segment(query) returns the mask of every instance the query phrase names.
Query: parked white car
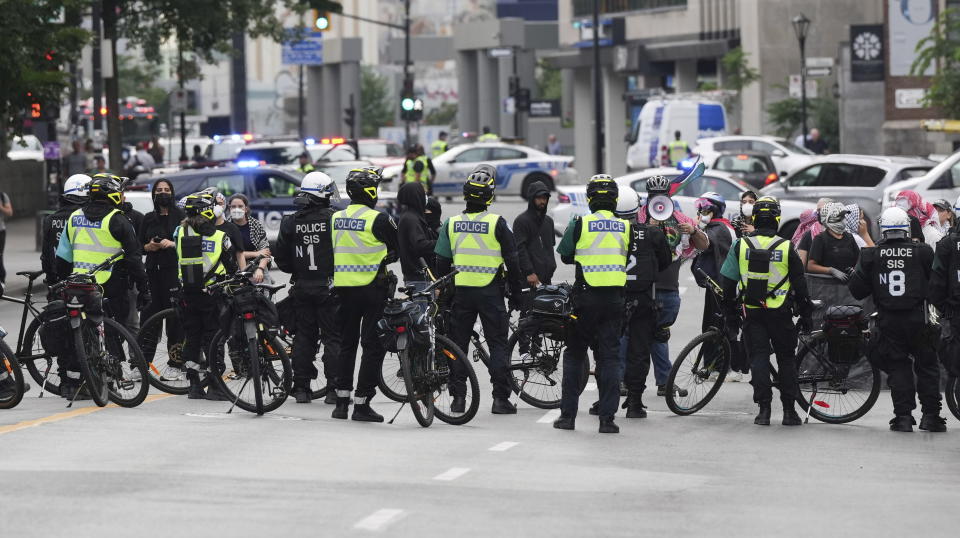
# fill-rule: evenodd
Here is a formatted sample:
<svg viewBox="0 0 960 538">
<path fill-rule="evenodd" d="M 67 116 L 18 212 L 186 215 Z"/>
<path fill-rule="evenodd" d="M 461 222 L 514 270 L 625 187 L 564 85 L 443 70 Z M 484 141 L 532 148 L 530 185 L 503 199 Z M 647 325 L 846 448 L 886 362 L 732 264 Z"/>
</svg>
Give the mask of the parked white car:
<svg viewBox="0 0 960 538">
<path fill-rule="evenodd" d="M 572 167 L 573 157 L 567 156 L 551 155 L 529 147 L 498 142 L 486 142 L 460 145 L 451 149 L 434 159 L 433 163 L 437 173 L 433 187 L 434 193 L 438 195 L 457 195 L 461 193 L 463 184 L 470 172 L 480 163 L 488 163 L 497 168 L 496 186 L 497 194 L 523 195 L 528 185 L 535 181 L 541 181 L 551 188 L 558 185 L 573 184 L 577 181 L 576 171 Z M 397 179 L 402 169 L 402 164 L 384 169 L 384 179 L 398 185 Z"/>
<path fill-rule="evenodd" d="M 716 192 L 725 198 L 727 205 L 726 217 L 732 220 L 739 212 L 739 198 L 742 192 L 752 190 L 750 186 L 726 173 L 708 169 L 703 176 L 692 181 L 677 192 L 672 197 L 680 206 L 683 213 L 693 219 L 696 215 L 695 201 L 705 192 Z M 553 203 L 550 212 L 555 224 L 555 231 L 559 236 L 563 233 L 573 216 L 582 215 L 589 213 L 584 186 L 557 187 L 558 194 L 556 203 Z M 663 175 L 672 179 L 680 174 L 680 170 L 673 168 L 653 168 L 621 176 L 615 180 L 620 188 L 631 188 L 639 192 L 645 201 L 647 193 L 645 187 L 647 179 L 655 175 Z M 781 202 L 781 221 L 780 236 L 791 237 L 799 224 L 800 213 L 808 209 L 815 209 L 815 203 L 785 200 Z"/>
<path fill-rule="evenodd" d="M 776 167 L 778 175 L 782 178 L 786 177 L 799 167 L 804 166 L 814 161 L 818 157 L 805 148 L 797 146 L 785 138 L 770 136 L 750 136 L 739 135 L 735 136 L 724 136 L 700 139 L 692 151 L 702 156 L 704 162 L 708 168 L 713 167 L 716 160 L 723 152 L 731 152 L 756 151 L 770 155 Z"/>
<path fill-rule="evenodd" d="M 931 203 L 938 199 L 944 199 L 954 204 L 960 194 L 960 152 L 956 152 L 944 159 L 926 173 L 917 177 L 892 184 L 884 189 L 882 198 L 884 207 L 892 206 L 898 193 L 904 190 L 914 190 L 927 201 Z"/>
<path fill-rule="evenodd" d="M 13 160 L 27 160 L 44 162 L 44 152 L 43 145 L 36 136 L 32 135 L 15 136 L 9 143 L 8 159 Z"/>
</svg>

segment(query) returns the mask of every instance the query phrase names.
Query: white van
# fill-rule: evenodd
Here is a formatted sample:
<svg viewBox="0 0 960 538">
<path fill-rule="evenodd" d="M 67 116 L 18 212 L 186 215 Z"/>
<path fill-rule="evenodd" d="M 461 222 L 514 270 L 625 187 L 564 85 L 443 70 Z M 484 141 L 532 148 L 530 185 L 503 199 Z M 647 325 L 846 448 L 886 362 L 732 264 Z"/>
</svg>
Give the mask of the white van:
<svg viewBox="0 0 960 538">
<path fill-rule="evenodd" d="M 634 122 L 630 134 L 626 137 L 629 144 L 627 152 L 627 168 L 631 170 L 662 166 L 666 147 L 674 138 L 674 132 L 680 131 L 682 140 L 686 141 L 692 149 L 699 139 L 726 134 L 726 113 L 723 105 L 715 101 L 691 99 L 656 99 L 646 102 Z"/>
</svg>

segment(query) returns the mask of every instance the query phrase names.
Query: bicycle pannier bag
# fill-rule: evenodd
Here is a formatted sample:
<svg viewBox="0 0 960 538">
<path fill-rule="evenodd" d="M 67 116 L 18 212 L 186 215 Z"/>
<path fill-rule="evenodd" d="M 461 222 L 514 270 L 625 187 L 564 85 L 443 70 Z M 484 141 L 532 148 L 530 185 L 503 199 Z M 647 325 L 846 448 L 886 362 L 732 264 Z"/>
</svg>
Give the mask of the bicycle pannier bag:
<svg viewBox="0 0 960 538">
<path fill-rule="evenodd" d="M 826 336 L 829 357 L 832 362 L 839 364 L 851 364 L 857 362 L 864 351 L 864 341 L 863 336 L 864 324 L 863 309 L 857 305 L 841 305 L 828 308 L 824 321 L 823 329 Z"/>
<path fill-rule="evenodd" d="M 50 302 L 40 313 L 38 317 L 42 324 L 38 332 L 40 340 L 46 352 L 53 355 L 60 355 L 69 351 L 72 343 L 71 330 L 66 305 L 63 300 L 55 300 Z"/>
</svg>

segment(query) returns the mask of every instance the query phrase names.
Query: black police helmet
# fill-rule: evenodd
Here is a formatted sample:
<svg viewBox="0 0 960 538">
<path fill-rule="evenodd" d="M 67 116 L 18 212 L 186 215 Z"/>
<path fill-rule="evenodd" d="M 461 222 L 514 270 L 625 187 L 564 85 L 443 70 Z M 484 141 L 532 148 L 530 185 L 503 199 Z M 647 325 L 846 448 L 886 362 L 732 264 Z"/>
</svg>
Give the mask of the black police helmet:
<svg viewBox="0 0 960 538">
<path fill-rule="evenodd" d="M 756 201 L 753 208 L 752 218 L 755 225 L 763 223 L 769 223 L 775 226 L 779 224 L 781 213 L 781 209 L 779 201 L 774 196 L 763 196 Z"/>
<path fill-rule="evenodd" d="M 611 176 L 604 174 L 598 174 L 591 177 L 587 185 L 586 191 L 588 204 L 592 206 L 599 204 L 616 207 L 619 194 L 618 186 Z"/>
<path fill-rule="evenodd" d="M 202 216 L 207 219 L 212 221 L 215 219 L 214 210 L 216 203 L 214 196 L 206 192 L 198 192 L 187 196 L 185 200 L 184 207 L 185 214 L 189 217 L 196 216 Z"/>
<path fill-rule="evenodd" d="M 475 169 L 468 177 L 463 187 L 464 198 L 468 204 L 472 203 L 476 204 L 489 205 L 492 203 L 495 190 L 495 176 L 491 174 L 485 169 Z"/>
<path fill-rule="evenodd" d="M 346 180 L 346 188 L 348 195 L 352 201 L 363 204 L 369 204 L 375 202 L 378 198 L 378 187 L 381 181 L 381 169 L 373 167 L 352 169 L 348 174 Z"/>
<path fill-rule="evenodd" d="M 90 201 L 104 201 L 114 206 L 119 207 L 122 202 L 122 180 L 117 176 L 110 174 L 105 174 L 101 173 L 93 176 L 88 186 L 88 197 Z"/>
</svg>

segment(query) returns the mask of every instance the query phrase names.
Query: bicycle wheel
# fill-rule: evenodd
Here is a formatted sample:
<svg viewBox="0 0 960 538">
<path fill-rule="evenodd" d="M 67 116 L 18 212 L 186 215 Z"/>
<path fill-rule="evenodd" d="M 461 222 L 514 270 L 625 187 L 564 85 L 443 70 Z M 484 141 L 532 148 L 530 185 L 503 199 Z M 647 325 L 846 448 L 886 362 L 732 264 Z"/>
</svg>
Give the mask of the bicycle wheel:
<svg viewBox="0 0 960 538">
<path fill-rule="evenodd" d="M 0 409 L 9 409 L 14 407 L 19 404 L 22 399 L 24 392 L 24 375 L 20 364 L 15 354 L 3 340 L 0 340 L 0 396 Z"/>
<path fill-rule="evenodd" d="M 960 421 L 960 383 L 956 376 L 951 376 L 947 382 L 945 390 L 945 398 L 947 402 L 947 405 L 952 414 Z"/>
<path fill-rule="evenodd" d="M 435 357 L 434 362 L 436 370 L 441 373 L 441 378 L 445 380 L 435 398 L 434 405 L 436 417 L 446 423 L 453 425 L 462 425 L 467 423 L 475 417 L 479 408 L 479 386 L 478 379 L 472 365 L 460 348 L 447 338 L 441 335 L 436 335 L 435 342 Z M 465 378 L 461 389 L 466 400 L 463 412 L 452 410 L 453 398 L 451 383 L 455 377 Z"/>
<path fill-rule="evenodd" d="M 381 393 L 391 400 L 402 403 L 407 401 L 407 391 L 404 382 L 403 370 L 400 357 L 397 353 L 387 352 L 381 365 L 380 376 L 378 382 L 378 387 Z"/>
<path fill-rule="evenodd" d="M 409 348 L 401 353 L 401 364 L 403 369 L 404 381 L 408 396 L 408 401 L 418 423 L 423 427 L 428 427 L 432 424 L 435 412 L 434 402 L 435 394 L 431 389 L 426 375 L 428 370 L 425 366 L 428 361 L 425 353 L 420 350 L 412 352 Z"/>
<path fill-rule="evenodd" d="M 508 367 L 511 375 L 512 390 L 519 395 L 520 399 L 532 406 L 542 409 L 559 409 L 562 393 L 563 361 L 563 352 L 565 348 L 565 339 L 562 335 L 539 331 L 535 328 L 529 329 L 520 328 L 511 335 L 508 344 L 510 363 Z M 522 336 L 530 338 L 527 354 L 514 353 Z M 582 370 L 581 388 L 585 386 L 589 377 L 589 367 Z"/>
<path fill-rule="evenodd" d="M 179 319 L 174 308 L 169 308 L 156 313 L 149 318 L 143 323 L 137 336 L 137 341 L 148 366 L 148 378 L 151 385 L 164 392 L 177 395 L 187 394 L 189 387 L 189 382 L 181 355 L 184 343 L 182 337 L 177 342 L 170 342 L 169 337 L 170 332 L 179 333 Z M 204 384 L 208 383 L 205 374 L 201 373 L 202 380 Z"/>
<path fill-rule="evenodd" d="M 251 347 L 230 337 L 237 332 L 235 320 L 228 332 L 218 331 L 212 340 L 209 352 L 210 379 L 231 402 L 235 402 L 238 407 L 246 411 L 259 414 L 274 411 L 284 403 L 292 386 L 292 373 L 290 361 L 283 343 L 280 339 L 266 331 L 259 331 L 257 344 Z M 254 376 L 250 358 L 252 348 L 257 348 L 253 353 L 259 375 L 255 376 L 258 383 L 252 383 Z M 262 403 L 258 413 L 257 398 L 254 387 L 259 383 L 259 398 Z"/>
<path fill-rule="evenodd" d="M 38 331 L 41 325 L 39 319 L 33 318 L 24 334 L 24 339 L 22 345 L 22 351 L 18 357 L 19 362 L 26 367 L 31 376 L 38 386 L 43 386 L 45 391 L 55 395 L 60 395 L 60 381 L 58 363 L 55 357 L 47 353 L 42 344 Z"/>
<path fill-rule="evenodd" d="M 255 412 L 259 415 L 264 414 L 263 405 L 263 395 L 262 390 L 263 384 L 263 380 L 261 376 L 261 362 L 257 337 L 248 339 L 247 344 L 250 372 L 250 379 L 253 391 Z"/>
<path fill-rule="evenodd" d="M 102 407 L 106 406 L 109 400 L 109 381 L 106 371 L 102 366 L 103 352 L 101 348 L 101 327 L 89 321 L 82 321 L 80 327 L 73 329 L 74 345 L 74 353 L 79 364 L 84 383 L 91 397 L 97 406 Z"/>
<path fill-rule="evenodd" d="M 707 405 L 722 385 L 728 370 L 730 351 L 728 341 L 717 331 L 712 329 L 707 332 L 699 335 L 689 342 L 680 353 L 671 370 L 666 386 L 666 402 L 670 411 L 683 416 L 695 413 Z"/>
<path fill-rule="evenodd" d="M 861 354 L 855 361 L 847 364 L 834 363 L 829 358 L 825 336 L 822 332 L 801 343 L 797 363 L 800 392 L 799 404 L 805 413 L 810 407 L 810 415 L 823 422 L 837 424 L 850 422 L 859 418 L 866 414 L 876 402 L 880 391 L 881 377 L 879 369 L 871 364 L 865 355 Z M 809 406 L 812 399 L 813 407 Z"/>
<path fill-rule="evenodd" d="M 102 363 L 108 374 L 109 399 L 118 405 L 124 407 L 136 407 L 144 401 L 149 391 L 150 385 L 147 365 L 140 348 L 134 337 L 124 326 L 112 319 L 106 318 L 104 322 L 104 349 L 106 353 Z"/>
</svg>

